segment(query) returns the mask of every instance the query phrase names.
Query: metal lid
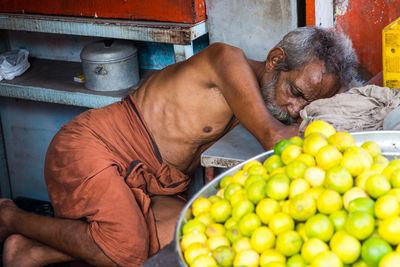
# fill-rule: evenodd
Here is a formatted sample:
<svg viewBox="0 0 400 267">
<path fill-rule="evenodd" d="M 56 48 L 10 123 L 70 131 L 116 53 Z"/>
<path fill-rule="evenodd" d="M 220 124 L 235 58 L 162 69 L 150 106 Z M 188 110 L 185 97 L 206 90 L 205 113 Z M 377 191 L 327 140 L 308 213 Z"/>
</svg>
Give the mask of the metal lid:
<svg viewBox="0 0 400 267">
<path fill-rule="evenodd" d="M 137 53 L 137 49 L 132 42 L 125 40 L 102 40 L 104 41 L 99 41 L 86 45 L 82 50 L 80 56 L 83 61 L 87 61 L 99 63 L 104 63 L 117 61 L 122 60 L 131 56 Z"/>
</svg>

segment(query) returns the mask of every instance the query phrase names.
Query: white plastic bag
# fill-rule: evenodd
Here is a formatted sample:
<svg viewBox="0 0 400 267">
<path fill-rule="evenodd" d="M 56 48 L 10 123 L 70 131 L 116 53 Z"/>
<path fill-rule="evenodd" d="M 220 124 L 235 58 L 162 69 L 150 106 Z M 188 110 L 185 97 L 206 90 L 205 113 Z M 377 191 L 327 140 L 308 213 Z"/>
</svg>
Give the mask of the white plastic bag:
<svg viewBox="0 0 400 267">
<path fill-rule="evenodd" d="M 11 80 L 15 77 L 20 75 L 26 71 L 30 67 L 30 63 L 28 62 L 28 58 L 29 52 L 23 48 L 18 50 L 14 50 L 10 51 L 0 54 L 0 81 L 4 79 Z"/>
</svg>

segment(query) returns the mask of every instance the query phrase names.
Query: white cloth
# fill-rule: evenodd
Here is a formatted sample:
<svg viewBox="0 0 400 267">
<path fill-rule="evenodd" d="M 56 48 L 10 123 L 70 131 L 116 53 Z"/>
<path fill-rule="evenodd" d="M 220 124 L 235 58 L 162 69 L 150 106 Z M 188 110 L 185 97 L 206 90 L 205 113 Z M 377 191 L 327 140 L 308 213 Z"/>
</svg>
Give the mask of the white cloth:
<svg viewBox="0 0 400 267">
<path fill-rule="evenodd" d="M 10 51 L 0 54 L 0 81 L 4 79 L 11 80 L 25 72 L 30 66 L 28 59 L 29 52 L 23 48 L 19 50 L 14 50 Z"/>
<path fill-rule="evenodd" d="M 318 120 L 322 120 L 327 122 L 334 126 L 337 131 L 344 131 L 349 132 L 373 130 L 383 130 L 383 121 L 387 114 L 400 105 L 400 89 L 391 89 L 374 85 L 367 85 L 362 87 L 355 87 L 344 93 L 338 94 L 330 98 L 316 100 L 305 107 L 299 114 L 303 120 L 300 126 L 300 133 L 303 134 L 307 125 L 313 121 Z"/>
</svg>

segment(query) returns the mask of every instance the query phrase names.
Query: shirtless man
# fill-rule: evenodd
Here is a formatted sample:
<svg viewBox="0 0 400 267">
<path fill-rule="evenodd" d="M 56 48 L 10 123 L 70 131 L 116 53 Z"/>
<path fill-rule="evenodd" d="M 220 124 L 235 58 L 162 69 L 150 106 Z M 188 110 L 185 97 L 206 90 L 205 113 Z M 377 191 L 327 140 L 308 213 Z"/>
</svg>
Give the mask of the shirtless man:
<svg viewBox="0 0 400 267">
<path fill-rule="evenodd" d="M 215 43 L 187 60 L 167 67 L 151 76 L 132 96 L 131 102 L 133 109 L 137 108 L 148 132 L 155 142 L 163 161 L 172 170 L 176 169 L 188 175 L 199 165 L 200 154 L 207 148 L 239 123 L 248 129 L 266 149 L 271 149 L 275 142 L 298 134 L 298 126 L 293 124 L 299 117 L 300 109 L 317 99 L 330 97 L 344 89 L 348 85 L 354 74 L 357 60 L 349 40 L 338 32 L 312 27 L 305 27 L 290 32 L 269 53 L 264 63 L 248 59 L 240 49 L 221 43 Z M 0 200 L 0 241 L 5 240 L 3 255 L 5 266 L 41 266 L 52 263 L 79 260 L 98 266 L 139 265 L 154 252 L 144 247 L 150 244 L 137 244 L 141 239 L 127 247 L 128 242 L 121 237 L 127 231 L 126 235 L 139 235 L 145 225 L 129 231 L 127 225 L 119 225 L 118 232 L 109 234 L 105 243 L 99 243 L 110 228 L 119 224 L 119 220 L 110 224 L 102 223 L 121 209 L 125 199 L 107 200 L 115 205 L 108 215 L 97 219 L 90 214 L 67 216 L 68 211 L 58 211 L 59 195 L 62 191 L 55 191 L 63 180 L 52 183 L 54 177 L 45 174 L 50 196 L 58 218 L 51 218 L 28 213 L 17 208 L 10 199 Z M 158 240 L 161 247 L 172 240 L 176 219 L 184 203 L 176 198 L 152 194 L 151 205 L 157 230 Z M 118 162 L 107 168 L 114 175 L 129 176 L 127 164 Z M 128 208 L 121 211 L 125 216 L 135 218 L 142 215 Z M 91 123 L 89 117 L 103 111 L 91 110 L 90 116 L 86 112 L 83 116 L 85 123 Z M 110 196 L 110 188 L 118 185 L 107 186 L 99 201 Z M 124 99 L 118 107 L 122 105 L 128 113 L 132 110 Z M 106 242 L 118 244 L 117 251 Z M 87 201 L 77 209 L 87 209 Z M 90 184 L 95 179 L 91 178 L 81 184 Z M 107 177 L 96 178 L 108 182 Z M 68 127 L 73 130 L 74 126 L 69 122 Z M 104 153 L 111 151 L 110 144 Z M 102 208 L 89 206 L 97 211 Z M 122 182 L 119 187 L 128 187 Z M 137 251 L 145 255 L 140 258 Z M 131 251 L 134 256 L 124 254 Z M 90 194 L 83 197 L 90 200 Z"/>
</svg>

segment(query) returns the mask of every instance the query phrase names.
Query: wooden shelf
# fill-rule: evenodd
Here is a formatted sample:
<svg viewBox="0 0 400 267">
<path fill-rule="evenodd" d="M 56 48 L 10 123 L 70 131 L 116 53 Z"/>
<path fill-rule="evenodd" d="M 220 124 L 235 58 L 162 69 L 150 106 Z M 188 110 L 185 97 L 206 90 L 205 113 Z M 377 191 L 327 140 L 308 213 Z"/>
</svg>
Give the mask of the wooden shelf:
<svg viewBox="0 0 400 267">
<path fill-rule="evenodd" d="M 85 18 L 77 17 L 53 16 L 0 13 L 0 29 L 37 32 L 42 32 L 60 34 L 65 34 L 114 38 L 167 43 L 178 45 L 190 45 L 193 40 L 207 33 L 206 23 L 203 21 L 196 24 L 169 23 L 163 22 L 134 21 L 128 20 L 106 19 Z"/>
<path fill-rule="evenodd" d="M 118 101 L 123 97 L 134 91 L 145 79 L 155 72 L 155 70 L 142 70 L 140 74 L 141 79 L 138 84 L 126 90 L 108 92 L 92 91 L 85 88 L 84 84 L 73 81 L 74 76 L 82 74 L 82 70 L 81 63 L 30 58 L 31 67 L 26 72 L 12 80 L 6 80 L 0 81 L 0 96 L 10 97 L 30 100 L 84 107 L 95 108 L 101 107 Z"/>
</svg>

